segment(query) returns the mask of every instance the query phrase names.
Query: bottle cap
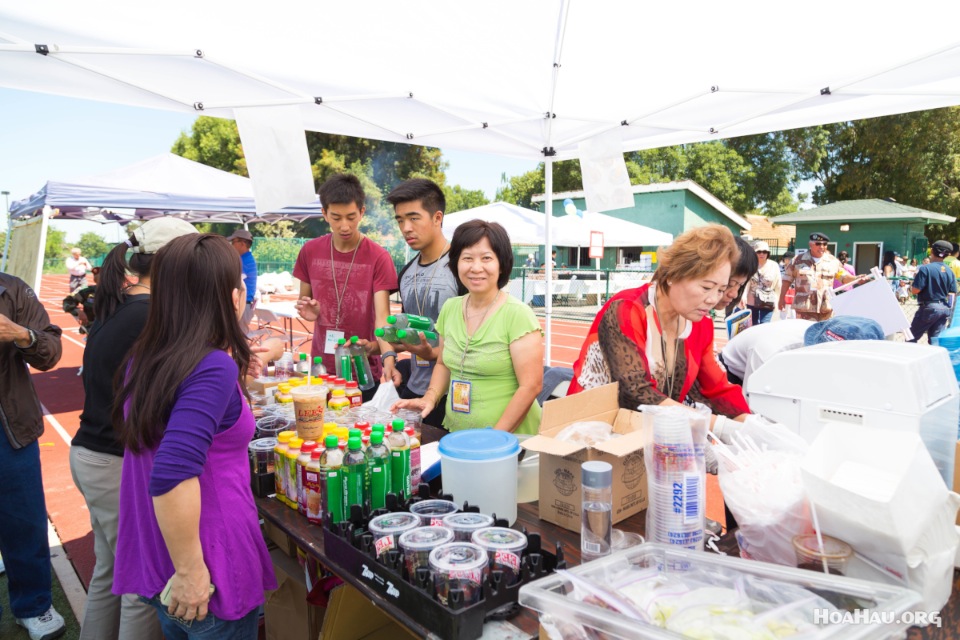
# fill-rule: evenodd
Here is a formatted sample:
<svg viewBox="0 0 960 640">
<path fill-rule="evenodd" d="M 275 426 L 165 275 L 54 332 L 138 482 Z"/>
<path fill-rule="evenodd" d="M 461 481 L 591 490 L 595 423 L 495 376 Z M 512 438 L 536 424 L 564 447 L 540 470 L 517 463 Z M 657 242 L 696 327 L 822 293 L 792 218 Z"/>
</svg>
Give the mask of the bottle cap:
<svg viewBox="0 0 960 640">
<path fill-rule="evenodd" d="M 596 488 L 604 488 L 612 486 L 612 465 L 606 462 L 598 461 L 588 461 L 581 464 L 582 475 L 581 479 L 583 487 Z"/>
<path fill-rule="evenodd" d="M 384 337 L 385 333 L 384 329 L 382 328 L 376 328 L 374 331 L 375 336 L 379 338 L 380 338 Z"/>
<path fill-rule="evenodd" d="M 342 338 L 338 339 L 338 345 L 344 345 L 346 342 L 345 338 Z"/>
<path fill-rule="evenodd" d="M 302 453 L 307 453 L 311 452 L 317 448 L 317 443 L 312 441 L 307 441 L 302 444 L 300 448 Z"/>
<path fill-rule="evenodd" d="M 307 354 L 303 352 L 302 351 L 299 355 L 299 359 L 301 362 L 306 361 L 307 357 Z"/>
<path fill-rule="evenodd" d="M 374 431 L 370 437 L 371 443 L 375 445 L 382 444 L 384 435 L 382 431 Z"/>
<path fill-rule="evenodd" d="M 300 438 L 292 438 L 289 442 L 289 447 L 292 449 L 299 449 L 302 445 L 304 441 Z"/>
<path fill-rule="evenodd" d="M 349 431 L 349 436 L 347 436 L 351 439 L 355 437 L 360 438 L 362 435 L 362 430 L 355 428 L 350 428 Z"/>
<path fill-rule="evenodd" d="M 334 385 L 345 386 L 346 381 L 344 378 L 340 377 L 335 377 L 334 381 Z"/>
<path fill-rule="evenodd" d="M 359 340 L 359 337 L 357 336 L 352 336 L 350 339 L 351 344 L 357 344 Z"/>
<path fill-rule="evenodd" d="M 314 356 L 313 358 L 313 362 L 314 364 L 318 364 L 322 362 L 322 357 L 320 356 Z"/>
<path fill-rule="evenodd" d="M 325 447 L 330 448 L 338 447 L 339 443 L 339 439 L 338 439 L 337 435 L 332 434 L 325 437 Z"/>
<path fill-rule="evenodd" d="M 405 329 L 401 329 L 397 330 L 397 337 L 400 339 L 407 337 L 407 336 L 409 332 Z"/>
<path fill-rule="evenodd" d="M 358 387 L 358 382 L 356 381 L 346 381 L 345 385 L 347 389 L 357 389 Z"/>
<path fill-rule="evenodd" d="M 397 316 L 393 315 L 391 315 L 387 317 L 387 322 L 392 325 L 395 325 L 397 321 Z"/>
<path fill-rule="evenodd" d="M 396 419 L 391 422 L 391 424 L 393 431 L 402 431 L 405 425 L 404 421 L 401 419 Z"/>
<path fill-rule="evenodd" d="M 370 429 L 370 424 L 365 421 L 358 421 L 354 423 L 354 428 L 362 431 L 366 431 Z"/>
<path fill-rule="evenodd" d="M 351 451 L 358 450 L 362 449 L 362 443 L 360 437 L 351 437 L 348 441 L 348 447 Z"/>
<path fill-rule="evenodd" d="M 372 431 L 374 432 L 378 432 L 378 431 L 382 433 L 385 432 L 385 425 L 378 423 L 372 425 Z"/>
<path fill-rule="evenodd" d="M 311 452 L 311 460 L 319 460 L 322 454 L 322 452 L 318 447 Z"/>
<path fill-rule="evenodd" d="M 404 431 L 408 436 L 413 437 L 415 436 L 415 430 L 412 426 L 404 427 Z"/>
<path fill-rule="evenodd" d="M 287 444 L 296 434 L 296 432 L 290 431 L 284 431 L 277 434 L 277 439 L 279 443 Z"/>
<path fill-rule="evenodd" d="M 345 390 L 343 389 L 334 389 L 331 394 L 335 397 L 345 397 Z"/>
<path fill-rule="evenodd" d="M 288 383 L 278 384 L 278 389 L 281 393 L 285 394 L 289 393 L 291 387 Z"/>
</svg>

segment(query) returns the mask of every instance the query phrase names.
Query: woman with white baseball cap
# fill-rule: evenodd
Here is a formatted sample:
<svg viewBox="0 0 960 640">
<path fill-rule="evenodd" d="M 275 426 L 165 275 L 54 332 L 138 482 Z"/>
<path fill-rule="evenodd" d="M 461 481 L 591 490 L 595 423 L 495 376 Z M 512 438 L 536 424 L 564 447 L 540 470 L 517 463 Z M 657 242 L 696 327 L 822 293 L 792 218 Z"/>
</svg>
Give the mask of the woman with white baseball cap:
<svg viewBox="0 0 960 640">
<path fill-rule="evenodd" d="M 84 405 L 79 429 L 71 444 L 70 465 L 74 481 L 87 503 L 93 532 L 96 563 L 89 587 L 80 639 L 97 639 L 138 638 L 148 640 L 159 640 L 163 637 L 154 608 L 140 602 L 135 595 L 117 596 L 112 594 L 114 563 L 117 541 L 120 485 L 124 449 L 114 433 L 111 412 L 114 402 L 114 377 L 132 344 L 141 333 L 146 323 L 150 297 L 150 272 L 155 254 L 174 238 L 199 232 L 190 224 L 178 218 L 162 217 L 146 221 L 108 254 L 101 268 L 99 284 L 95 293 L 95 321 L 90 330 L 83 358 Z M 127 274 L 133 274 L 137 280 L 131 284 Z"/>
<path fill-rule="evenodd" d="M 761 240 L 754 243 L 754 250 L 757 254 L 759 266 L 757 271 L 748 282 L 744 296 L 747 306 L 751 310 L 753 324 L 756 325 L 770 322 L 779 299 L 781 286 L 781 273 L 778 265 L 769 259 L 770 251 L 768 243 Z"/>
</svg>

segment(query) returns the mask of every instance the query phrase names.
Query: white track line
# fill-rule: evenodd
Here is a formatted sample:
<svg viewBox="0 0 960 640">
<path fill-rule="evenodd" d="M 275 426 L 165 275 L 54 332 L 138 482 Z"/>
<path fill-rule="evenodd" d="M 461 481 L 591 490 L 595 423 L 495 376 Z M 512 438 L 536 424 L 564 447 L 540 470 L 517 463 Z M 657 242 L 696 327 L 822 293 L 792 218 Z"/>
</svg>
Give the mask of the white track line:
<svg viewBox="0 0 960 640">
<path fill-rule="evenodd" d="M 50 550 L 51 564 L 65 594 L 75 617 L 80 625 L 83 623 L 87 594 L 71 562 L 62 546 L 60 538 L 50 520 L 48 518 L 48 542 Z"/>
<path fill-rule="evenodd" d="M 41 403 L 41 406 L 44 416 L 67 445 L 69 447 L 71 444 L 72 439 L 69 434 L 50 411 Z"/>
</svg>

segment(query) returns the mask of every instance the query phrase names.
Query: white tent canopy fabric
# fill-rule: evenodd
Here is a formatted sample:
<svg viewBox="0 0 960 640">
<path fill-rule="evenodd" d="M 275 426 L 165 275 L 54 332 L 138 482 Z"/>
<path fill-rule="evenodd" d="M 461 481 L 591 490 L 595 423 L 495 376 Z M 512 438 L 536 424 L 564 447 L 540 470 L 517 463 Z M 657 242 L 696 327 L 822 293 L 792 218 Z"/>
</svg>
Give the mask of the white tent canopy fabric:
<svg viewBox="0 0 960 640">
<path fill-rule="evenodd" d="M 590 234 L 595 231 L 602 232 L 604 247 L 632 247 L 641 246 L 654 248 L 671 244 L 673 240 L 672 234 L 596 212 L 585 212 L 583 217 L 568 215 L 557 217 L 553 220 L 552 234 L 553 244 L 558 246 L 585 247 L 590 246 Z"/>
<path fill-rule="evenodd" d="M 443 225 L 443 235 L 450 241 L 457 227 L 465 222 L 476 219 L 498 223 L 507 230 L 512 244 L 523 245 L 540 245 L 545 242 L 544 223 L 544 214 L 540 212 L 504 202 L 494 202 L 494 203 L 452 213 L 444 216 Z"/>
<path fill-rule="evenodd" d="M 145 219 L 162 215 L 176 214 L 191 222 L 204 221 L 236 223 L 289 219 L 298 220 L 322 215 L 319 203 L 289 208 L 257 217 L 252 185 L 249 178 L 227 172 L 172 154 L 162 154 L 101 175 L 67 181 L 48 181 L 42 189 L 27 198 L 11 203 L 10 211 L 13 218 L 27 218 L 47 206 L 58 211 L 57 218 L 92 220 L 102 222 L 121 221 L 127 219 Z"/>
</svg>

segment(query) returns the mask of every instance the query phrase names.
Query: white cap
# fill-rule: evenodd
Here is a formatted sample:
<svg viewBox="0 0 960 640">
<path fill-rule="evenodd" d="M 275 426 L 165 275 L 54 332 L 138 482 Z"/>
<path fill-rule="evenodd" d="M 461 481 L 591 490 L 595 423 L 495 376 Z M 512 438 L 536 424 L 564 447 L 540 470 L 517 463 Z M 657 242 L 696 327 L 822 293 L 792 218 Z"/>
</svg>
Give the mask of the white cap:
<svg viewBox="0 0 960 640">
<path fill-rule="evenodd" d="M 199 233 L 190 223 L 178 218 L 166 217 L 149 219 L 132 233 L 138 244 L 131 249 L 135 253 L 154 254 L 173 239 L 185 235 Z"/>
</svg>

